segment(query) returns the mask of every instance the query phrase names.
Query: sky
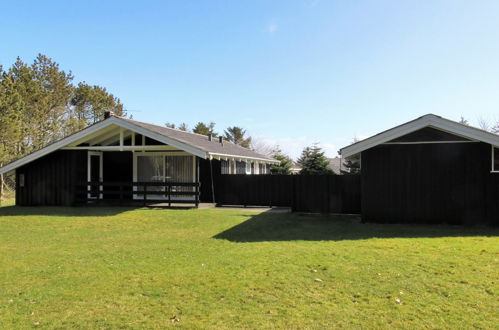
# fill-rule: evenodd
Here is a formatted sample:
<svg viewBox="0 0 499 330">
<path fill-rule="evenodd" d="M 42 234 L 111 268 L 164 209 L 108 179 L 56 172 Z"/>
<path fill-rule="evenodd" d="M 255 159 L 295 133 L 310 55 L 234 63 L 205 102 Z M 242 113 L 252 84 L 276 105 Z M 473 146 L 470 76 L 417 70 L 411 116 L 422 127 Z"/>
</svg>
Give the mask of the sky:
<svg viewBox="0 0 499 330">
<path fill-rule="evenodd" d="M 303 148 L 316 142 L 321 144 L 330 158 L 355 138 L 364 138 L 428 113 L 432 113 L 457 121 L 462 115 L 474 125 L 480 117 L 490 120 L 499 119 L 499 1 L 420 0 L 392 1 L 261 0 L 135 1 L 20 1 L 0 1 L 0 64 L 9 67 L 18 56 L 30 63 L 38 53 L 45 54 L 60 64 L 61 69 L 73 72 L 75 80 L 103 86 L 120 99 L 134 119 L 160 124 L 187 122 L 191 128 L 199 121 L 214 121 L 219 134 L 228 126 L 243 126 L 259 144 L 278 145 L 292 157 L 297 158 Z"/>
</svg>

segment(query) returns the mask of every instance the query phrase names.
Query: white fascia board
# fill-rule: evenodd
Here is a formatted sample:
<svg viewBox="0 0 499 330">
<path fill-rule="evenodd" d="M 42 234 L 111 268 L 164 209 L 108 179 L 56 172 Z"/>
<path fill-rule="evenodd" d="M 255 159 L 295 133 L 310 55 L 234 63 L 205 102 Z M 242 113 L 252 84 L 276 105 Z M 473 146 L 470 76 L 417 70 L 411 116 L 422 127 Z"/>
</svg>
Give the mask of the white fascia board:
<svg viewBox="0 0 499 330">
<path fill-rule="evenodd" d="M 417 120 L 400 126 L 389 130 L 383 133 L 374 136 L 349 146 L 345 147 L 340 150 L 341 157 L 347 158 L 352 156 L 365 150 L 369 149 L 378 145 L 392 140 L 398 137 L 402 136 L 420 129 L 428 125 L 428 120 L 423 117 L 421 120 Z"/>
<path fill-rule="evenodd" d="M 394 128 L 341 149 L 340 153 L 345 159 L 363 151 L 405 135 L 425 127 L 433 127 L 439 129 L 470 139 L 485 142 L 497 146 L 499 145 L 499 136 L 482 130 L 455 122 L 433 115 L 427 115 L 420 118 Z"/>
<path fill-rule="evenodd" d="M 209 152 L 208 155 L 214 158 L 227 158 L 241 160 L 254 160 L 268 163 L 272 163 L 276 164 L 281 162 L 277 160 L 271 160 L 263 158 L 256 157 L 240 156 L 232 155 L 230 154 L 214 153 Z"/>
<path fill-rule="evenodd" d="M 80 131 L 49 145 L 22 158 L 8 164 L 0 169 L 0 174 L 4 174 L 55 151 L 63 148 L 75 142 L 85 138 L 91 136 L 99 131 L 112 125 L 116 125 L 130 130 L 153 139 L 202 158 L 206 158 L 207 156 L 206 152 L 175 140 L 164 136 L 139 126 L 130 123 L 115 117 L 111 117 L 88 127 Z"/>
<path fill-rule="evenodd" d="M 135 132 L 148 137 L 157 141 L 170 145 L 174 147 L 185 151 L 196 156 L 206 159 L 207 157 L 207 153 L 200 149 L 193 147 L 190 145 L 154 132 L 142 127 L 116 117 L 112 117 L 108 120 L 112 120 L 115 124 L 128 129 Z"/>
<path fill-rule="evenodd" d="M 69 136 L 51 144 L 22 158 L 8 164 L 0 169 L 0 174 L 4 174 L 30 162 L 42 157 L 61 148 L 70 144 L 80 139 L 90 135 L 96 132 L 113 124 L 113 122 L 109 119 L 97 123 Z"/>
<path fill-rule="evenodd" d="M 431 125 L 454 134 L 463 136 L 463 137 L 487 143 L 495 146 L 499 146 L 499 135 L 492 133 L 476 128 L 461 124 L 445 119 L 437 117 L 435 120 L 432 120 L 433 124 Z"/>
</svg>

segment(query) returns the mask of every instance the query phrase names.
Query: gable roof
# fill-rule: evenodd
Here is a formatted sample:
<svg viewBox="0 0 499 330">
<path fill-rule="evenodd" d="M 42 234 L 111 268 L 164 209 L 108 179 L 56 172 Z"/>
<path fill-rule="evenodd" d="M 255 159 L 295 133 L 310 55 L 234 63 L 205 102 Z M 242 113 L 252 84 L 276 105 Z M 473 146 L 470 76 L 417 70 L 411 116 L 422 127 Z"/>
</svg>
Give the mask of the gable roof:
<svg viewBox="0 0 499 330">
<path fill-rule="evenodd" d="M 208 158 L 236 158 L 260 161 L 270 163 L 275 163 L 279 162 L 270 157 L 240 146 L 225 140 L 222 145 L 215 137 L 210 142 L 207 136 L 178 130 L 124 118 L 112 115 L 108 118 L 92 125 L 82 130 L 55 142 L 24 157 L 10 163 L 0 169 L 0 174 L 7 173 L 19 167 L 55 151 L 68 146 L 82 139 L 111 126 L 118 126 L 187 152 L 205 159 Z"/>
<path fill-rule="evenodd" d="M 276 160 L 268 156 L 260 154 L 252 150 L 230 142 L 224 139 L 223 144 L 219 143 L 218 138 L 213 138 L 211 142 L 208 138 L 208 136 L 165 127 L 128 119 L 117 117 L 121 120 L 143 128 L 161 135 L 166 136 L 177 141 L 193 147 L 199 150 L 206 152 L 208 156 L 222 157 L 226 156 L 246 158 L 274 162 L 276 162 Z"/>
<path fill-rule="evenodd" d="M 347 158 L 357 154 L 363 151 L 393 140 L 405 135 L 426 127 L 432 127 L 455 135 L 460 136 L 472 141 L 481 141 L 499 147 L 499 135 L 495 134 L 473 127 L 469 126 L 437 116 L 433 114 L 429 114 L 403 124 L 377 134 L 373 136 L 340 149 L 340 153 L 342 157 Z"/>
</svg>

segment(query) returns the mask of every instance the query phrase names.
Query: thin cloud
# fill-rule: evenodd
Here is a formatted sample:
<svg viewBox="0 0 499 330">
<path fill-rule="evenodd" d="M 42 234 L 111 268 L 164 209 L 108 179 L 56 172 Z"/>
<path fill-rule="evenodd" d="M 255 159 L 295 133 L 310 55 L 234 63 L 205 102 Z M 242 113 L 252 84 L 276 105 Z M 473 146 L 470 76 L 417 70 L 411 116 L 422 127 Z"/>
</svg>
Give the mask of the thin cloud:
<svg viewBox="0 0 499 330">
<path fill-rule="evenodd" d="M 278 31 L 279 26 L 278 25 L 274 23 L 271 23 L 267 25 L 267 32 L 271 34 L 273 34 Z"/>
</svg>

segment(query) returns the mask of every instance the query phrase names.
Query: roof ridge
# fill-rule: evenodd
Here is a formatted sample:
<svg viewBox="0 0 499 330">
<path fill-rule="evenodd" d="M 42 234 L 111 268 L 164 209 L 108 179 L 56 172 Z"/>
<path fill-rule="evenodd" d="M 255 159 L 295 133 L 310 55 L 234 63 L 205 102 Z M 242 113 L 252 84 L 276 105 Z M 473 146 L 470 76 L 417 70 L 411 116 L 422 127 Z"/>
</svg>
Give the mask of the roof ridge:
<svg viewBox="0 0 499 330">
<path fill-rule="evenodd" d="M 154 126 L 162 129 L 166 129 L 197 136 L 207 138 L 205 139 L 209 142 L 220 143 L 215 140 L 210 141 L 207 135 L 197 133 L 178 129 L 165 126 L 162 126 L 147 122 L 126 118 L 112 114 L 111 116 L 115 117 L 119 119 L 123 119 L 128 121 L 141 123 L 144 124 Z M 229 140 L 224 137 L 224 141 L 233 145 L 244 149 L 253 151 L 252 149 L 244 147 Z"/>
</svg>

